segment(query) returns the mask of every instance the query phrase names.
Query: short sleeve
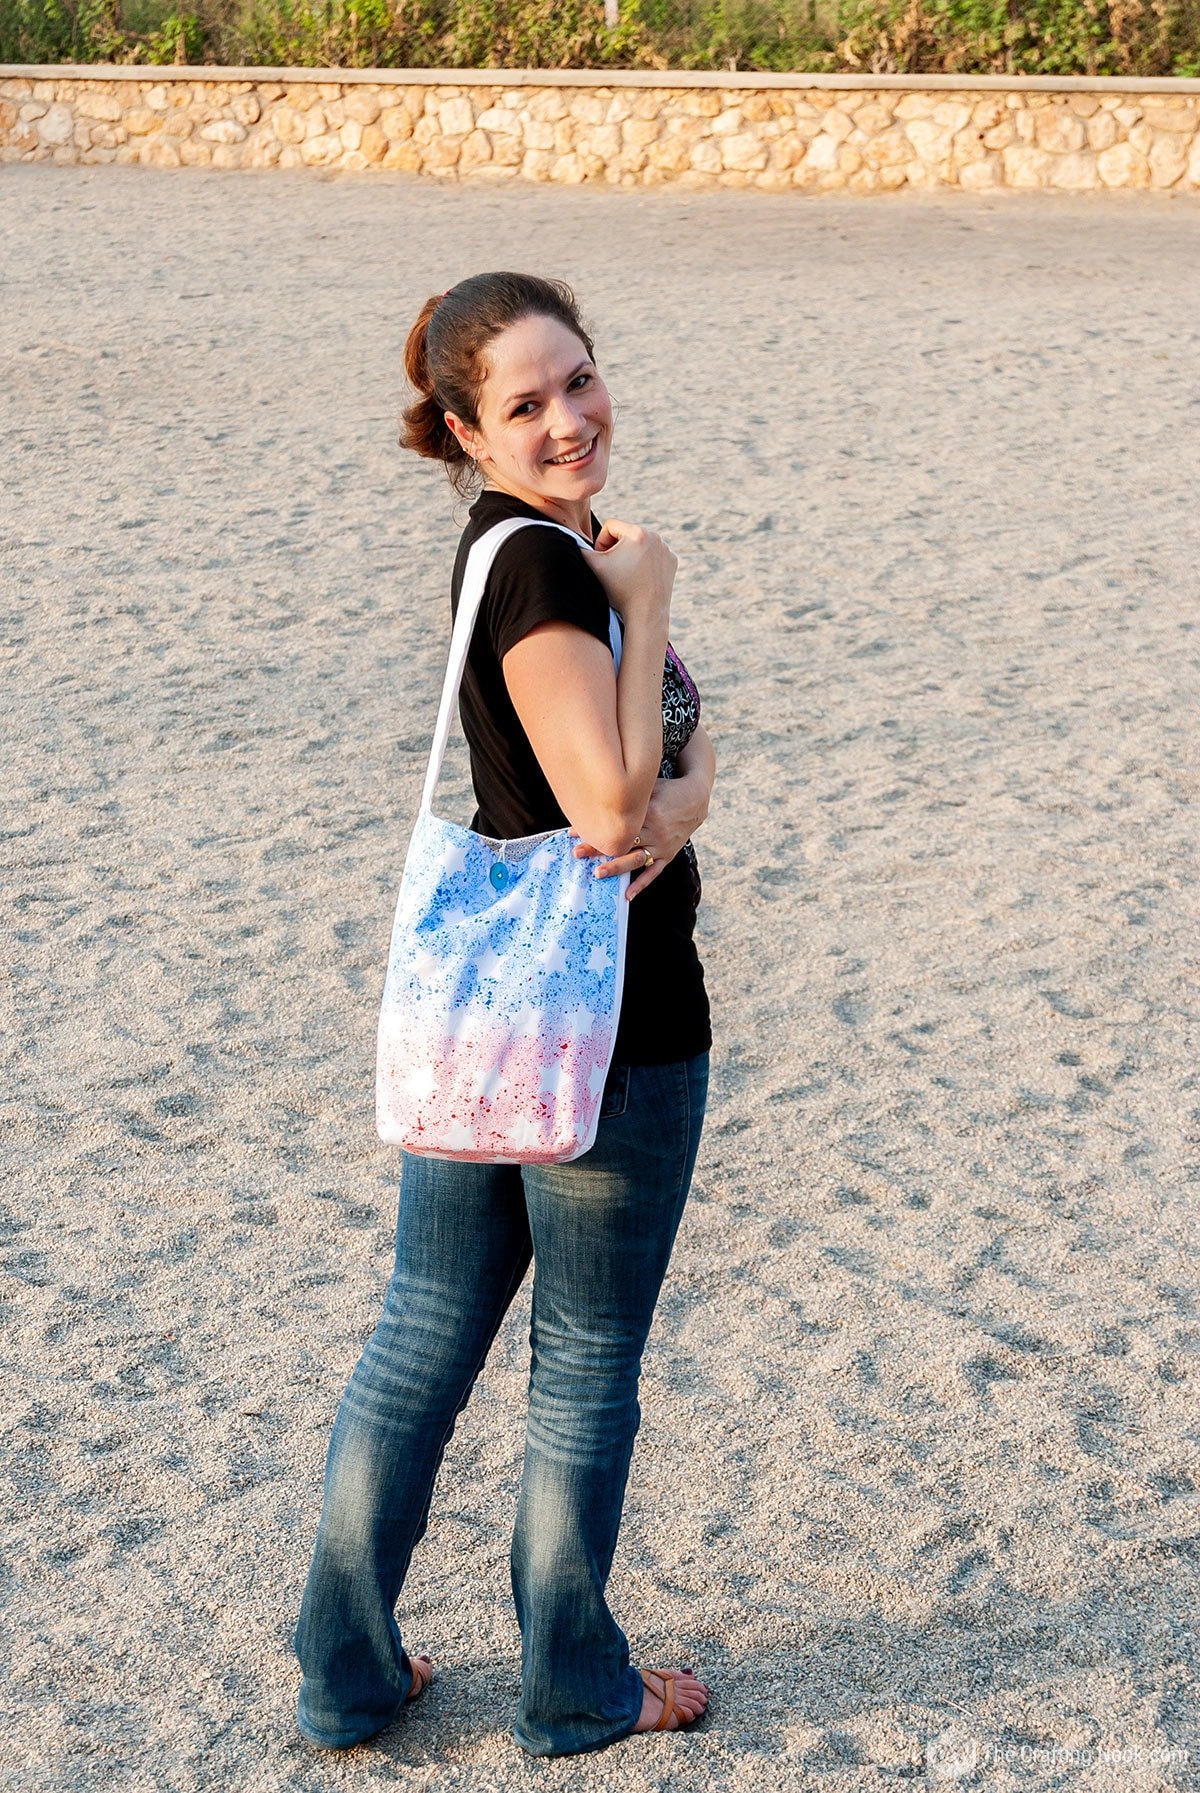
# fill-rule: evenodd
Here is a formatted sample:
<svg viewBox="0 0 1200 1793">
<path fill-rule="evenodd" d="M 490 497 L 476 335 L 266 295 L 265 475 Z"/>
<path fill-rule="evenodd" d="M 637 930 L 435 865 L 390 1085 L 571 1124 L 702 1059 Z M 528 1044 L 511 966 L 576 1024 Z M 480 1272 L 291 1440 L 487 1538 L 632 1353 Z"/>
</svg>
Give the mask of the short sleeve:
<svg viewBox="0 0 1200 1793">
<path fill-rule="evenodd" d="M 484 600 L 484 618 L 498 661 L 539 622 L 559 620 L 574 623 L 609 645 L 609 604 L 604 587 L 586 562 L 582 548 L 560 530 L 536 525 L 516 531 L 500 545 L 489 572 Z"/>
</svg>

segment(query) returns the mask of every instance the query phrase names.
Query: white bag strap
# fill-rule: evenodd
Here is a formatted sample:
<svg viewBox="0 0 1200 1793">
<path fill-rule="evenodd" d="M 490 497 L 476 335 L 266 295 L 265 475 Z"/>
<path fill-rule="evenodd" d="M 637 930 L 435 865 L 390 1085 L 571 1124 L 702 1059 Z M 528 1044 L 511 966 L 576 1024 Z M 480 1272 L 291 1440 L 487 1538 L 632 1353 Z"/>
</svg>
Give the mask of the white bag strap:
<svg viewBox="0 0 1200 1793">
<path fill-rule="evenodd" d="M 482 534 L 469 551 L 457 608 L 442 693 L 421 801 L 421 812 L 429 812 L 449 738 L 453 715 L 465 666 L 474 625 L 492 563 L 500 545 L 517 530 L 529 526 L 543 526 L 558 529 L 578 542 L 583 539 L 571 528 L 548 521 L 519 517 L 504 520 Z M 609 632 L 615 667 L 619 669 L 621 656 L 621 628 L 618 613 L 609 606 Z"/>
</svg>

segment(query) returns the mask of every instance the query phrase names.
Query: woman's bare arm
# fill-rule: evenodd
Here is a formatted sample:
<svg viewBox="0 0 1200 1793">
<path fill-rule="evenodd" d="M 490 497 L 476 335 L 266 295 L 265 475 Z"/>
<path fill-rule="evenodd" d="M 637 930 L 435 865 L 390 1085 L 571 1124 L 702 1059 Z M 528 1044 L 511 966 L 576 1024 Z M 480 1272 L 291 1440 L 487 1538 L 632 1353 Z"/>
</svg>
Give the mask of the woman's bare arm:
<svg viewBox="0 0 1200 1793">
<path fill-rule="evenodd" d="M 571 825 L 604 855 L 626 852 L 643 821 L 658 772 L 663 752 L 661 693 L 670 605 L 664 604 L 659 611 L 645 606 L 626 618 L 620 669 L 615 674 L 610 649 L 584 629 L 559 620 L 538 624 L 503 657 L 503 673 L 513 705 L 554 795 Z"/>
</svg>

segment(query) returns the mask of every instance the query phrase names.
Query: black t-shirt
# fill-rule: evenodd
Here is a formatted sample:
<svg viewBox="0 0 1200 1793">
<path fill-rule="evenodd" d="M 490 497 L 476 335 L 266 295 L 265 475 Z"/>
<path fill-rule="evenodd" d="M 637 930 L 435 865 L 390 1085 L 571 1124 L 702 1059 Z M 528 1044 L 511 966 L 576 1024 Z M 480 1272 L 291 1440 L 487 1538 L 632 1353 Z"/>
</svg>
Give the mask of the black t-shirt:
<svg viewBox="0 0 1200 1793">
<path fill-rule="evenodd" d="M 509 698 L 501 663 L 508 650 L 541 621 L 564 620 L 578 625 L 609 645 L 609 603 L 603 586 L 587 563 L 581 545 L 558 529 L 518 530 L 500 546 L 489 572 L 464 671 L 459 702 L 477 805 L 471 829 L 494 839 L 511 839 L 568 825 Z M 693 935 L 702 886 L 690 840 L 629 905 L 623 993 L 613 1063 L 656 1064 L 687 1058 L 709 1049 L 712 1040 L 708 999 Z M 660 776 L 672 776 L 675 756 L 695 725 L 700 703 L 694 686 L 671 648 L 664 667 L 664 756 Z M 546 519 L 543 512 L 510 494 L 488 489 L 471 506 L 452 574 L 452 614 L 456 615 L 468 552 L 478 537 L 495 523 L 518 516 Z"/>
</svg>

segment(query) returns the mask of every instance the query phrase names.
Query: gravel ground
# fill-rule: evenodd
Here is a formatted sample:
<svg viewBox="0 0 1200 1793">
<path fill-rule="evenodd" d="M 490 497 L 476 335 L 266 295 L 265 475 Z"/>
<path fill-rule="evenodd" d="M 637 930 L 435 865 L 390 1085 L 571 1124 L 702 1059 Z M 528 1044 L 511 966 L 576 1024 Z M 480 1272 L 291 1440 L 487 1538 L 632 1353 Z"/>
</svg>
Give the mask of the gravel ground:
<svg viewBox="0 0 1200 1793">
<path fill-rule="evenodd" d="M 3 1786 L 239 1793 L 355 1788 L 855 1793 L 887 1784 L 1148 1791 L 1195 1784 L 1197 1727 L 1196 838 L 1200 202 L 1146 195 L 825 197 L 439 186 L 410 179 L 33 167 L 0 171 L 5 756 L 4 1219 L 7 1507 Z M 292 1724 L 298 1669 L 290 1650 L 333 1411 L 389 1278 L 399 1159 L 373 1135 L 374 1030 L 392 909 L 445 659 L 450 561 L 465 512 L 438 470 L 397 450 L 403 337 L 420 301 L 473 270 L 512 265 L 562 274 L 577 287 L 620 412 L 612 478 L 595 509 L 658 527 L 681 557 L 671 637 L 698 681 L 720 768 L 711 817 L 695 842 L 706 885 L 699 935 L 714 1007 L 713 1093 L 696 1178 L 644 1366 L 642 1423 L 610 1596 L 641 1663 L 694 1662 L 715 1691 L 704 1726 L 555 1762 L 528 1759 L 510 1736 L 520 1662 L 506 1561 L 522 1453 L 530 1285 L 520 1291 L 450 1449 L 399 1612 L 407 1643 L 436 1657 L 441 1677 L 417 1710 L 347 1756 L 310 1754 Z M 440 807 L 470 816 L 461 751 Z"/>
</svg>

